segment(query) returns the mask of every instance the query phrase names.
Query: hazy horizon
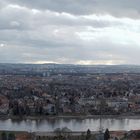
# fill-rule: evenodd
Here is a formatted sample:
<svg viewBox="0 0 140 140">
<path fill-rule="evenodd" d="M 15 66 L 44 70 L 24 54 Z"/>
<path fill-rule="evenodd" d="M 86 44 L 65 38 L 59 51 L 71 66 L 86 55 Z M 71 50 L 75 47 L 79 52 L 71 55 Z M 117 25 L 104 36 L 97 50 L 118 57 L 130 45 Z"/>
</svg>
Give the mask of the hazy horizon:
<svg viewBox="0 0 140 140">
<path fill-rule="evenodd" d="M 25 63 L 27 62 L 23 63 L 25 62 L 10 63 L 1 63 L 0 61 L 0 64 L 13 65 L 21 65 L 19 64 L 24 65 L 73 65 L 77 66 L 75 65 L 80 66 L 80 65 L 83 66 L 140 66 L 140 64 L 81 64 L 67 63 Z"/>
<path fill-rule="evenodd" d="M 44 0 L 29 0 L 0 0 L 0 63 L 20 63 L 33 64 L 56 63 L 61 64 L 96 65 L 140 65 L 140 54 L 140 44 L 139 40 L 140 34 L 140 10 L 139 6 L 140 2 L 139 0 L 132 1 L 132 0 L 87 0 Z"/>
</svg>

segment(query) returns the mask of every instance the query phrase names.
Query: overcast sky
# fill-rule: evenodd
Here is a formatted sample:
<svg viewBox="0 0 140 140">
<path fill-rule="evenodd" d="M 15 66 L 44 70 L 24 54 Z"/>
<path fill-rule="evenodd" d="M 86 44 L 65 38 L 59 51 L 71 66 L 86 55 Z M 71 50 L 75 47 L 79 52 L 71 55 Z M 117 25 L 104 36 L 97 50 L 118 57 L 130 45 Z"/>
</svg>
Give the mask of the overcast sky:
<svg viewBox="0 0 140 140">
<path fill-rule="evenodd" d="M 140 64 L 140 0 L 0 0 L 0 62 L 7 63 L 48 63 L 52 62 L 56 63 L 81 64 Z"/>
</svg>

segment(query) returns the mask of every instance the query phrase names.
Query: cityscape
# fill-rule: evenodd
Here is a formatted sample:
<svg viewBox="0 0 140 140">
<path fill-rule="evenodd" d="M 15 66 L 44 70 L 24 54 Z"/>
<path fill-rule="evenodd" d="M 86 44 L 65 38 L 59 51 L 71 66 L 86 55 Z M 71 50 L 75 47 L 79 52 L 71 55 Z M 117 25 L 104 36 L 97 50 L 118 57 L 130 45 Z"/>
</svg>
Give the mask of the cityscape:
<svg viewBox="0 0 140 140">
<path fill-rule="evenodd" d="M 72 65 L 46 64 L 41 65 L 7 64 L 1 64 L 0 74 L 0 117 L 5 120 L 9 119 L 20 120 L 41 120 L 53 118 L 67 118 L 67 121 L 71 121 L 70 119 L 74 118 L 85 119 L 101 119 L 98 123 L 98 127 L 94 130 L 101 132 L 101 134 L 96 133 L 87 128 L 87 133 L 84 129 L 83 135 L 90 135 L 90 137 L 102 137 L 103 130 L 105 129 L 101 120 L 106 118 L 115 119 L 125 119 L 139 119 L 140 111 L 140 67 L 138 66 L 127 65 L 106 66 L 94 66 Z M 68 126 L 62 127 L 62 130 L 55 127 L 47 133 L 47 128 L 40 133 L 41 125 L 39 129 L 35 128 L 33 131 L 31 127 L 32 136 L 29 133 L 29 131 L 25 133 L 26 136 L 33 139 L 44 139 L 44 137 L 51 137 L 52 134 L 57 138 L 58 133 L 62 133 L 61 137 L 65 138 L 65 135 L 69 136 L 69 139 L 77 139 L 75 132 L 79 130 L 72 131 Z M 140 131 L 131 131 L 129 129 L 128 134 L 124 131 L 117 132 L 111 131 L 111 136 L 116 138 L 125 137 L 133 137 L 134 134 L 136 138 Z M 27 131 L 21 126 L 22 131 Z M 12 128 L 17 131 L 18 131 L 18 128 Z M 5 125 L 9 125 L 6 122 Z M 116 127 L 115 129 L 120 129 Z M 58 125 L 57 123 L 54 125 Z M 137 67 L 134 69 L 132 68 Z"/>
<path fill-rule="evenodd" d="M 68 115 L 72 116 L 83 115 L 121 115 L 125 116 L 130 115 L 134 116 L 140 114 L 140 74 L 140 67 L 138 67 L 136 71 L 132 69 L 134 66 L 117 66 L 110 68 L 108 72 L 106 67 L 110 66 L 95 67 L 68 65 L 60 66 L 55 64 L 49 65 L 40 66 L 36 65 L 21 66 L 17 64 L 14 69 L 8 67 L 13 67 L 13 65 L 5 64 L 5 68 L 1 66 L 0 74 L 1 72 L 0 81 L 0 94 L 1 92 L 0 101 L 1 105 L 0 110 L 1 115 L 5 115 L 10 117 L 17 116 L 23 117 L 26 116 L 38 117 L 45 116 L 62 116 Z M 113 72 L 113 68 L 122 71 L 119 69 L 124 69 L 124 73 Z M 113 73 L 108 73 L 111 71 Z"/>
<path fill-rule="evenodd" d="M 140 40 L 140 0 L 0 0 L 0 140 L 140 140 Z"/>
</svg>

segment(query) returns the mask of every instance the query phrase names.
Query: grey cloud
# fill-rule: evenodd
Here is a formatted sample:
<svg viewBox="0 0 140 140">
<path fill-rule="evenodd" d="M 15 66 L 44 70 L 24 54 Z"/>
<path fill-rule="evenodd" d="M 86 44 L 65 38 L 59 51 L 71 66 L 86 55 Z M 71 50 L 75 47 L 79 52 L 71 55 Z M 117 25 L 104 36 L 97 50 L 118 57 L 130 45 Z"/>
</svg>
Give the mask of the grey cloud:
<svg viewBox="0 0 140 140">
<path fill-rule="evenodd" d="M 105 62 L 103 61 L 123 62 L 127 63 L 139 64 L 139 51 L 140 53 L 139 43 L 136 39 L 138 38 L 140 29 L 139 12 L 139 7 L 140 1 L 136 0 L 135 1 L 129 0 L 10 0 L 0 1 L 0 62 L 25 62 L 48 61 L 52 61 L 62 63 L 75 63 L 79 61 L 97 61 Z M 123 37 L 126 44 L 122 43 L 119 36 Z M 78 36 L 78 32 L 81 36 L 83 32 L 87 38 L 82 37 Z M 129 17 L 128 19 L 120 18 L 124 16 L 125 17 Z M 118 32 L 114 29 L 117 29 L 122 32 Z M 124 39 L 128 34 L 129 38 Z M 93 16 L 88 17 L 91 13 Z M 132 42 L 131 39 L 131 32 L 132 34 Z M 34 10 L 38 8 L 38 11 Z M 14 4 L 16 5 L 9 5 Z"/>
<path fill-rule="evenodd" d="M 135 17 L 140 17 L 139 15 L 140 13 L 140 7 L 139 9 L 140 1 L 138 0 L 14 0 L 11 2 L 11 0 L 9 0 L 9 3 L 12 3 L 19 4 L 26 7 L 38 9 L 43 10 L 49 9 L 48 10 L 59 12 L 61 13 L 63 12 L 70 13 L 75 15 L 79 15 L 96 14 L 109 14 L 117 16 Z"/>
<path fill-rule="evenodd" d="M 110 23 L 107 21 L 100 21 L 92 19 L 87 19 L 83 17 L 78 16 L 73 16 L 66 14 L 60 14 L 53 12 L 49 11 L 43 12 L 39 12 L 38 14 L 34 14 L 32 10 L 27 8 L 20 8 L 8 7 L 8 6 L 0 10 L 0 21 L 3 21 L 1 22 L 0 23 L 0 28 L 1 30 L 8 29 L 27 30 L 29 30 L 39 28 L 43 26 L 50 26 L 48 25 L 55 26 L 87 26 L 100 27 L 98 28 L 110 26 Z"/>
<path fill-rule="evenodd" d="M 20 10 L 16 8 L 7 7 L 3 7 L 5 8 L 0 9 L 0 28 L 1 30 L 8 29 L 23 29 L 25 30 L 27 28 L 31 28 L 31 23 L 29 22 L 31 17 L 31 15 L 29 11 L 25 9 L 20 9 Z"/>
<path fill-rule="evenodd" d="M 110 26 L 118 26 L 122 24 L 120 21 L 109 21 L 105 19 L 100 19 L 101 15 L 99 18 L 95 19 L 86 18 L 85 16 L 72 15 L 64 13 L 57 13 L 53 11 L 39 11 L 38 13 L 34 14 L 35 13 L 31 9 L 24 7 L 13 7 L 7 6 L 0 10 L 0 21 L 3 21 L 1 22 L 0 23 L 0 29 L 7 29 L 28 30 L 32 30 L 32 29 L 36 30 L 36 28 L 39 28 L 43 26 L 50 26 L 48 25 L 55 26 L 83 26 L 84 29 L 86 25 L 87 26 L 91 26 L 95 28 L 102 28 Z"/>
<path fill-rule="evenodd" d="M 139 53 L 140 49 L 136 46 L 134 49 L 132 46 L 128 46 L 122 45 L 113 44 L 108 41 L 102 40 L 104 41 L 97 42 L 93 44 L 89 43 L 79 45 L 74 44 L 73 43 L 74 47 L 69 47 L 63 46 L 63 48 L 55 47 L 54 48 L 50 47 L 42 47 L 44 48 L 22 45 L 15 47 L 9 45 L 11 44 L 8 44 L 6 48 L 1 49 L 0 53 L 2 54 L 0 57 L 0 61 L 3 62 L 8 62 L 9 60 L 12 62 L 34 62 L 39 60 L 42 61 L 52 61 L 62 63 L 74 63 L 80 60 L 85 61 L 91 60 L 94 61 L 106 61 L 110 60 L 119 61 L 124 61 L 127 63 L 139 64 Z"/>
</svg>

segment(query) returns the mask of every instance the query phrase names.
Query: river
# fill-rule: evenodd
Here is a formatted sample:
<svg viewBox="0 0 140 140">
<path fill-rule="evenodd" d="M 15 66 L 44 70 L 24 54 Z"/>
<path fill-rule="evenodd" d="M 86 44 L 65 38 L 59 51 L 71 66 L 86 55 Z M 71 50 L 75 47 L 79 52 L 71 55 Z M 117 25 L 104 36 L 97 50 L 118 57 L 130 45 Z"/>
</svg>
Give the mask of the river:
<svg viewBox="0 0 140 140">
<path fill-rule="evenodd" d="M 87 118 L 83 119 L 75 118 L 54 118 L 56 119 L 52 118 L 49 119 L 31 120 L 28 119 L 24 120 L 14 120 L 8 119 L 4 120 L 0 120 L 0 130 L 4 130 L 19 131 L 23 131 L 34 132 L 41 131 L 43 132 L 48 131 L 52 131 L 56 129 L 57 128 L 61 128 L 66 127 L 72 130 L 73 131 L 85 131 L 88 129 L 89 129 L 93 131 L 99 131 L 100 121 L 104 129 L 109 128 L 109 130 L 133 130 L 140 129 L 140 119 L 117 119 L 105 118 L 100 120 L 100 119 Z"/>
</svg>

